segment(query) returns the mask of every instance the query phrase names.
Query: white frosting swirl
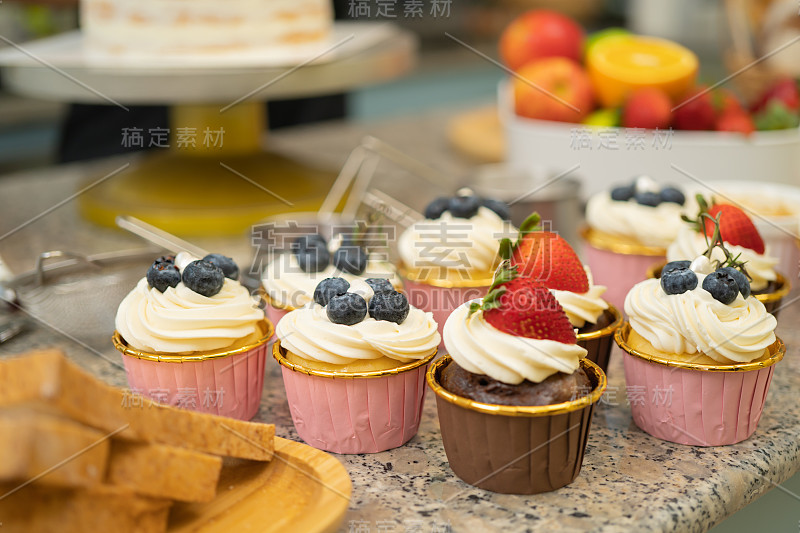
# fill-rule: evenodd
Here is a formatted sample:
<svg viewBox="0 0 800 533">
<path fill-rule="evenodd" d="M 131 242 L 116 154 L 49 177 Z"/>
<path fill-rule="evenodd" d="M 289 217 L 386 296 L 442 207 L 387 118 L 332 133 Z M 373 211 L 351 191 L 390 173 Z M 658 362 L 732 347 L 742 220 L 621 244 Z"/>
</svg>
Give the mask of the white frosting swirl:
<svg viewBox="0 0 800 533">
<path fill-rule="evenodd" d="M 295 310 L 282 317 L 277 326 L 276 333 L 283 347 L 302 358 L 337 365 L 345 365 L 358 360 L 371 360 L 385 356 L 403 363 L 421 359 L 431 354 L 438 346 L 441 340 L 436 323 L 431 314 L 412 307 L 406 319 L 400 324 L 387 321 L 378 321 L 368 316 L 361 322 L 351 326 L 333 323 L 328 319 L 325 307 L 313 303 L 304 308 Z"/>
<path fill-rule="evenodd" d="M 764 355 L 765 351 L 775 340 L 776 318 L 767 312 L 763 304 L 752 296 L 745 299 L 739 294 L 733 303 L 726 305 L 714 299 L 702 286 L 705 275 L 698 274 L 698 286 L 693 290 L 677 295 L 668 295 L 662 289 L 658 279 L 649 279 L 635 285 L 627 295 L 624 306 L 634 330 L 647 340 L 659 351 L 677 354 L 692 354 L 700 352 L 720 363 L 727 364 L 753 361 Z"/>
<path fill-rule="evenodd" d="M 135 287 L 123 300 L 118 309 L 115 321 L 117 330 L 128 344 L 134 348 L 147 352 L 169 354 L 182 354 L 218 350 L 231 347 L 239 341 L 258 333 L 258 323 L 264 319 L 264 314 L 245 287 L 237 281 L 226 278 L 220 292 L 209 298 L 193 291 L 180 282 L 175 288 L 168 287 L 164 293 L 150 287 L 146 279 L 142 278 Z"/>
<path fill-rule="evenodd" d="M 276 257 L 266 268 L 262 276 L 262 285 L 273 303 L 279 307 L 297 309 L 304 306 L 313 300 L 313 294 L 317 285 L 321 280 L 332 277 L 341 277 L 351 283 L 356 279 L 371 278 L 384 278 L 389 280 L 396 289 L 401 289 L 403 284 L 390 263 L 372 258 L 368 261 L 365 271 L 360 275 L 354 275 L 341 272 L 331 264 L 322 271 L 314 273 L 308 273 L 301 271 L 294 253 L 284 253 Z"/>
<path fill-rule="evenodd" d="M 778 263 L 778 259 L 769 255 L 769 247 L 765 248 L 765 254 L 759 254 L 753 250 L 739 246 L 726 243 L 725 246 L 734 257 L 740 255 L 739 260 L 745 262 L 745 268 L 752 279 L 750 284 L 753 291 L 765 290 L 770 281 L 774 281 L 777 277 L 774 267 Z M 707 243 L 702 234 L 693 230 L 685 224 L 679 232 L 675 241 L 671 243 L 667 249 L 667 261 L 684 260 L 695 258 L 707 250 Z M 712 251 L 712 258 L 721 261 L 725 260 L 722 250 L 717 247 Z"/>
<path fill-rule="evenodd" d="M 588 202 L 586 210 L 587 223 L 594 229 L 617 236 L 633 238 L 642 245 L 651 246 L 666 247 L 674 241 L 683 224 L 680 217 L 683 210 L 683 206 L 673 203 L 662 203 L 655 207 L 641 205 L 632 200 L 625 202 L 611 200 L 610 192 L 603 192 L 592 197 Z"/>
<path fill-rule="evenodd" d="M 594 285 L 591 272 L 588 266 L 584 266 L 589 283 L 589 290 L 585 293 L 576 293 L 568 291 L 549 289 L 564 310 L 572 326 L 576 328 L 581 328 L 588 322 L 592 324 L 596 324 L 599 318 L 608 307 L 608 303 L 602 299 L 602 295 L 607 291 L 606 286 Z"/>
<path fill-rule="evenodd" d="M 404 264 L 411 268 L 442 267 L 458 271 L 481 272 L 491 273 L 495 266 L 500 240 L 505 237 L 516 238 L 517 231 L 510 222 L 504 220 L 491 210 L 485 207 L 480 207 L 478 213 L 470 219 L 453 217 L 447 210 L 438 220 L 426 219 L 416 223 L 401 234 L 398 243 L 398 250 Z"/>
<path fill-rule="evenodd" d="M 587 351 L 576 344 L 567 344 L 545 339 L 535 339 L 512 335 L 497 329 L 485 320 L 481 310 L 469 315 L 470 301 L 456 308 L 446 321 L 443 332 L 445 345 L 454 361 L 462 368 L 472 373 L 485 375 L 508 384 L 518 384 L 526 379 L 533 382 L 539 383 L 557 372 L 572 373 L 578 369 L 580 360 L 586 356 Z"/>
</svg>

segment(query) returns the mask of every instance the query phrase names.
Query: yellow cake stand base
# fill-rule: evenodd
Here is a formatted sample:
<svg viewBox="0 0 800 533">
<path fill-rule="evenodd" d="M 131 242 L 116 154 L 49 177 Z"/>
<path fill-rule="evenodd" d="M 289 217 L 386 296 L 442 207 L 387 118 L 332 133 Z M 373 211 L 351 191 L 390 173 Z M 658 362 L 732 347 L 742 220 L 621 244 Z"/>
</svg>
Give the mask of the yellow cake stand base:
<svg viewBox="0 0 800 533">
<path fill-rule="evenodd" d="M 335 173 L 313 168 L 277 154 L 263 151 L 261 139 L 266 126 L 264 104 L 257 102 L 244 102 L 222 112 L 220 105 L 179 105 L 171 108 L 169 149 L 147 154 L 128 168 L 93 187 L 79 197 L 80 210 L 85 218 L 98 224 L 114 227 L 117 215 L 132 215 L 175 234 L 187 236 L 224 236 L 244 233 L 253 224 L 267 217 L 295 211 L 316 211 L 333 183 Z M 87 179 L 87 185 L 97 181 L 97 176 Z"/>
</svg>

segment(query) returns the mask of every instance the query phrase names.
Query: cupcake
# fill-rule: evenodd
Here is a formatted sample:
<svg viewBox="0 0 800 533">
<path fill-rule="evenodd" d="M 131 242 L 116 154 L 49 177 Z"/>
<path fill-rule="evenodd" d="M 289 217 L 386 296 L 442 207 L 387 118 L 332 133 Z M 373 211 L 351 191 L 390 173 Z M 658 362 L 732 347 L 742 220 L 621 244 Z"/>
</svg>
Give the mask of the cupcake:
<svg viewBox="0 0 800 533">
<path fill-rule="evenodd" d="M 425 219 L 414 224 L 401 234 L 398 241 L 398 250 L 401 261 L 400 270 L 410 302 L 418 308 L 431 312 L 441 328 L 452 310 L 462 303 L 481 296 L 492 282 L 494 271 L 498 265 L 497 252 L 499 240 L 516 232 L 510 222 L 510 210 L 506 204 L 498 200 L 484 199 L 474 195 L 469 189 L 461 189 L 455 197 L 440 197 L 431 202 L 424 211 Z"/>
<path fill-rule="evenodd" d="M 586 350 L 578 345 L 574 330 L 561 306 L 547 288 L 530 278 L 518 277 L 515 268 L 502 267 L 485 298 L 463 304 L 452 313 L 444 327 L 444 339 L 449 355 L 436 362 L 428 372 L 428 382 L 437 395 L 437 408 L 445 452 L 453 472 L 466 482 L 483 489 L 504 493 L 531 494 L 555 490 L 572 482 L 580 471 L 594 405 L 605 390 L 606 378 L 602 370 L 586 358 Z"/>
<path fill-rule="evenodd" d="M 341 277 L 321 280 L 314 292 L 313 302 L 284 316 L 277 325 L 277 340 L 273 348 L 274 357 L 282 366 L 282 373 L 291 415 L 298 434 L 306 443 L 320 449 L 337 453 L 374 453 L 401 446 L 415 435 L 419 426 L 424 396 L 424 377 L 428 364 L 436 354 L 440 336 L 432 315 L 410 306 L 405 295 L 396 291 L 387 280 L 355 280 L 351 283 Z"/>
<path fill-rule="evenodd" d="M 685 201 L 684 193 L 672 186 L 661 187 L 649 177 L 643 176 L 636 179 L 634 183 L 618 187 L 590 198 L 586 210 L 587 226 L 581 231 L 585 242 L 584 252 L 597 282 L 608 287 L 605 298 L 618 308 L 622 306 L 626 294 L 636 282 L 646 279 L 648 268 L 654 263 L 665 258 L 667 246 L 674 241 L 681 227 L 681 215 Z"/>
<path fill-rule="evenodd" d="M 776 315 L 782 299 L 790 290 L 790 282 L 774 270 L 779 258 L 771 256 L 761 236 L 749 216 L 737 206 L 715 202 L 711 207 L 702 195 L 697 195 L 697 202 L 700 209 L 696 219 L 683 218 L 686 222 L 680 230 L 675 241 L 671 243 L 667 249 L 667 261 L 689 260 L 706 252 L 709 246 L 709 237 L 713 236 L 714 226 L 713 218 L 719 216 L 720 234 L 727 250 L 744 263 L 752 292 L 764 304 L 768 311 Z M 714 247 L 712 259 L 721 261 L 725 259 L 722 248 Z M 711 218 L 703 217 L 707 213 Z M 653 274 L 658 275 L 657 268 Z"/>
<path fill-rule="evenodd" d="M 625 352 L 624 365 L 628 390 L 644 391 L 641 401 L 630 401 L 634 422 L 642 429 L 653 436 L 676 443 L 707 446 L 732 444 L 749 438 L 755 431 L 763 409 L 775 364 L 784 356 L 785 348 L 774 332 L 777 322 L 760 301 L 752 296 L 740 263 L 715 239 L 711 242 L 722 249 L 727 262 L 710 261 L 705 255 L 692 260 L 669 263 L 660 279 L 649 279 L 635 285 L 626 298 L 625 309 L 630 321 L 616 332 L 616 341 Z"/>
<path fill-rule="evenodd" d="M 615 330 L 622 322 L 621 313 L 602 298 L 607 287 L 594 284 L 589 267 L 583 265 L 569 243 L 554 232 L 543 230 L 539 225 L 539 216 L 535 212 L 523 224 L 516 242 L 502 241 L 500 249 L 502 255 L 509 255 L 512 264 L 518 267 L 520 275 L 533 278 L 549 289 L 565 312 L 571 324 L 577 331 L 577 343 L 588 350 L 587 358 L 601 367 L 606 372 Z"/>
<path fill-rule="evenodd" d="M 200 260 L 181 252 L 177 257 L 167 256 L 157 259 L 136 286 L 121 302 L 115 320 L 114 346 L 121 352 L 130 389 L 159 402 L 199 411 L 247 420 L 256 415 L 261 400 L 268 339 L 273 335 L 273 327 L 246 288 L 237 281 L 239 272 L 237 265 L 230 258 L 217 254 L 211 254 Z"/>
<path fill-rule="evenodd" d="M 390 262 L 379 259 L 378 254 L 370 254 L 359 240 L 351 234 L 341 234 L 328 241 L 320 234 L 302 235 L 291 244 L 291 252 L 279 254 L 268 264 L 262 275 L 262 285 L 266 295 L 268 317 L 276 324 L 287 312 L 303 307 L 312 301 L 314 291 L 321 280 L 332 277 L 341 277 L 349 281 L 362 278 L 388 279 L 396 289 L 402 288 L 402 283 Z"/>
</svg>

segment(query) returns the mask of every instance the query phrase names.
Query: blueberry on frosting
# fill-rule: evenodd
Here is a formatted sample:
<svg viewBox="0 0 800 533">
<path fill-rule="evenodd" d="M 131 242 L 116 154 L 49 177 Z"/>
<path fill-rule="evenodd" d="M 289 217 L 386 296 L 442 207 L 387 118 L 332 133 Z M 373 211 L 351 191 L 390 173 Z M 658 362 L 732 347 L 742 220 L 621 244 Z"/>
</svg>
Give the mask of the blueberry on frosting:
<svg viewBox="0 0 800 533">
<path fill-rule="evenodd" d="M 211 263 L 219 267 L 227 278 L 234 280 L 238 280 L 239 274 L 239 268 L 232 258 L 216 253 L 212 253 L 205 256 L 203 260 Z"/>
<path fill-rule="evenodd" d="M 353 325 L 362 321 L 367 316 L 367 302 L 363 297 L 355 293 L 349 292 L 345 292 L 347 293 L 331 298 L 326 309 L 326 313 L 330 321 L 337 324 L 348 325 Z"/>
<path fill-rule="evenodd" d="M 409 314 L 410 308 L 408 301 L 405 295 L 396 291 L 386 292 L 376 293 L 369 302 L 369 315 L 376 320 L 383 320 L 401 324 Z"/>
<path fill-rule="evenodd" d="M 162 256 L 154 261 L 147 271 L 146 278 L 149 285 L 162 293 L 169 287 L 176 287 L 181 280 L 181 275 L 177 266 L 175 265 L 173 256 Z"/>
<path fill-rule="evenodd" d="M 314 291 L 313 300 L 318 304 L 322 306 L 327 306 L 331 298 L 345 294 L 350 287 L 350 283 L 342 278 L 338 277 L 334 277 L 330 278 L 326 278 L 319 282 Z"/>
<path fill-rule="evenodd" d="M 188 288 L 197 293 L 207 297 L 213 296 L 220 292 L 223 286 L 225 278 L 223 271 L 218 267 L 212 263 L 202 260 L 198 260 L 192 262 L 184 268 L 182 275 L 182 281 Z"/>
</svg>

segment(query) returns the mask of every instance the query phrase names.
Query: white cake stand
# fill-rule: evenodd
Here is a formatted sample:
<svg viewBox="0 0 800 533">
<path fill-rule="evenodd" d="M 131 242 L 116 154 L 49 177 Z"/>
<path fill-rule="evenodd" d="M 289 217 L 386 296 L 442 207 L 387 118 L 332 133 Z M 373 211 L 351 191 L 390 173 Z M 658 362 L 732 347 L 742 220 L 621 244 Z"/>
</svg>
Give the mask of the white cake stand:
<svg viewBox="0 0 800 533">
<path fill-rule="evenodd" d="M 409 71 L 415 63 L 417 43 L 414 35 L 390 24 L 363 22 L 337 23 L 328 44 L 289 52 L 266 51 L 173 58 L 144 59 L 131 56 L 98 55 L 85 49 L 79 31 L 0 50 L 0 60 L 5 86 L 11 91 L 30 97 L 59 101 L 113 105 L 168 104 L 171 112 L 170 149 L 149 153 L 122 172 L 83 193 L 78 199 L 84 216 L 97 223 L 113 227 L 116 215 L 130 214 L 172 232 L 187 235 L 226 235 L 238 233 L 264 217 L 291 211 L 315 211 L 332 183 L 335 174 L 316 169 L 263 149 L 262 136 L 265 129 L 265 100 L 325 95 L 391 80 Z M 179 149 L 178 128 L 188 128 L 196 134 L 194 148 L 184 142 Z M 202 143 L 205 129 L 215 132 L 224 130 L 221 143 Z"/>
</svg>

